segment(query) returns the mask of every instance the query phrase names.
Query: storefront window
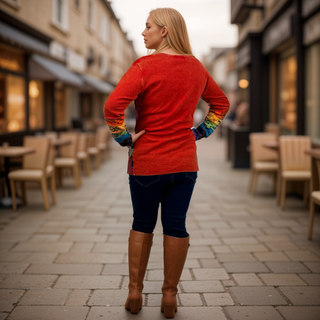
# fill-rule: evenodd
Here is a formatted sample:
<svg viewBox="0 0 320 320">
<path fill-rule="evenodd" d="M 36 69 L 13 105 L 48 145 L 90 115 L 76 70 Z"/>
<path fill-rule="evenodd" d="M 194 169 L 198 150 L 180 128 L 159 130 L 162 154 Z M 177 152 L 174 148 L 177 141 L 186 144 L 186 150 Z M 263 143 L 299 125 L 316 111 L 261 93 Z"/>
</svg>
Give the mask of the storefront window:
<svg viewBox="0 0 320 320">
<path fill-rule="evenodd" d="M 306 134 L 310 136 L 314 142 L 320 143 L 320 89 L 319 91 L 320 83 L 320 42 L 319 42 L 307 48 L 305 57 L 306 61 L 306 77 L 305 90 L 306 122 Z"/>
<path fill-rule="evenodd" d="M 44 127 L 44 94 L 43 83 L 39 81 L 35 81 L 33 80 L 29 82 L 29 126 L 31 130 L 36 129 L 40 129 Z"/>
<path fill-rule="evenodd" d="M 26 112 L 25 95 L 25 82 L 24 78 L 17 76 L 6 74 L 0 73 L 0 133 L 15 132 L 25 130 L 26 126 L 25 116 Z"/>
<path fill-rule="evenodd" d="M 279 84 L 279 115 L 280 125 L 282 129 L 282 134 L 296 134 L 296 123 L 297 119 L 296 104 L 296 80 L 297 66 L 296 57 L 293 55 L 280 60 L 279 71 L 279 77 L 280 75 Z"/>
<path fill-rule="evenodd" d="M 13 50 L 8 50 L 6 46 L 2 45 L 0 45 L 0 66 L 1 68 L 17 72 L 21 72 L 21 73 L 25 71 L 24 58 L 23 54 L 21 54 Z"/>
<path fill-rule="evenodd" d="M 65 96 L 65 92 L 63 87 L 59 86 L 56 86 L 55 93 L 55 125 L 58 129 L 60 127 L 64 127 L 67 125 L 66 116 Z"/>
</svg>

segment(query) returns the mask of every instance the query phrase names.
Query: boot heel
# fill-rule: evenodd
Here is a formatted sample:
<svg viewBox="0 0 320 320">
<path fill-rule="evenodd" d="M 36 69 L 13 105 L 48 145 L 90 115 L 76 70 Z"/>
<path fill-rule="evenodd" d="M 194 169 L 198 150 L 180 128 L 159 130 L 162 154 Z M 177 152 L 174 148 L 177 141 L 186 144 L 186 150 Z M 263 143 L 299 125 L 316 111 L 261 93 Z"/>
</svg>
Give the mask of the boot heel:
<svg viewBox="0 0 320 320">
<path fill-rule="evenodd" d="M 142 302 L 140 299 L 131 299 L 129 303 L 130 306 L 130 310 L 132 314 L 137 314 L 141 308 Z"/>
<path fill-rule="evenodd" d="M 175 306 L 173 306 L 167 305 L 169 306 L 163 306 L 162 311 L 163 309 L 164 315 L 164 317 L 167 318 L 174 318 L 174 317 L 176 310 Z"/>
</svg>

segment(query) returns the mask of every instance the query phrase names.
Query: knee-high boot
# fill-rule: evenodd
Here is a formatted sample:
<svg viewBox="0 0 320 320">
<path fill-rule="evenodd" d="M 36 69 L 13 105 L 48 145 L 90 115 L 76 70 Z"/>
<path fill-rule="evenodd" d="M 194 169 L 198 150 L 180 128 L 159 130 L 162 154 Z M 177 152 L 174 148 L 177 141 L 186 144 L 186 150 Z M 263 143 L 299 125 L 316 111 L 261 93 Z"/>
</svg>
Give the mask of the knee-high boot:
<svg viewBox="0 0 320 320">
<path fill-rule="evenodd" d="M 185 238 L 180 238 L 164 235 L 164 282 L 162 288 L 162 292 L 163 294 L 161 304 L 161 312 L 165 312 L 164 313 L 165 318 L 173 318 L 174 314 L 177 310 L 177 302 L 176 295 L 178 291 L 177 287 L 181 276 L 187 255 L 189 244 L 189 237 Z"/>
<path fill-rule="evenodd" d="M 130 230 L 129 243 L 128 247 L 129 273 L 129 294 L 125 304 L 125 308 L 135 314 L 138 313 L 142 306 L 142 299 L 143 281 L 145 274 L 148 262 L 152 244 L 153 234 L 144 233 Z"/>
</svg>

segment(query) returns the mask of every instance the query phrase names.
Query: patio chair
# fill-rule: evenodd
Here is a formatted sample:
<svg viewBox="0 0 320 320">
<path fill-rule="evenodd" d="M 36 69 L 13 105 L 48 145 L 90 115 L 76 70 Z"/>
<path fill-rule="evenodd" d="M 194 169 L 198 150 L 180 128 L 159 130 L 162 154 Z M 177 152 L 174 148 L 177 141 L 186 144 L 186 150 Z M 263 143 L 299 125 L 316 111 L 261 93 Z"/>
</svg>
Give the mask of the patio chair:
<svg viewBox="0 0 320 320">
<path fill-rule="evenodd" d="M 91 171 L 90 156 L 87 151 L 88 150 L 90 141 L 89 142 L 89 137 L 86 133 L 83 133 L 79 134 L 79 139 L 77 155 L 78 158 L 80 163 L 80 167 L 81 169 L 81 164 L 83 164 L 84 170 L 86 176 L 90 176 L 91 175 Z"/>
<path fill-rule="evenodd" d="M 101 158 L 104 162 L 107 159 L 108 155 L 108 145 L 109 131 L 107 127 L 106 126 L 102 126 L 97 128 L 96 139 L 96 146 L 99 150 L 100 152 Z"/>
<path fill-rule="evenodd" d="M 58 185 L 62 187 L 62 170 L 69 168 L 72 170 L 75 188 L 81 187 L 81 179 L 79 159 L 78 160 L 77 154 L 79 138 L 79 134 L 72 132 L 63 132 L 59 135 L 61 139 L 68 139 L 72 143 L 65 146 L 61 146 L 59 152 L 59 156 L 55 159 L 54 163 L 58 173 Z"/>
<path fill-rule="evenodd" d="M 263 143 L 277 140 L 277 135 L 273 133 L 252 133 L 249 135 L 250 143 L 251 171 L 251 178 L 249 188 L 250 192 L 255 195 L 257 187 L 257 182 L 259 174 L 264 173 L 271 174 L 273 177 L 273 190 L 275 193 L 276 185 L 276 178 L 279 166 L 278 160 L 278 156 L 276 152 L 272 150 L 270 150 L 263 146 Z"/>
<path fill-rule="evenodd" d="M 95 134 L 91 133 L 88 133 L 89 141 L 89 147 L 87 150 L 88 154 L 89 152 L 90 158 L 94 158 L 94 169 L 99 169 L 101 162 L 101 158 L 100 151 L 97 147 L 95 142 L 96 142 Z"/>
<path fill-rule="evenodd" d="M 16 194 L 15 181 L 22 181 L 22 199 L 25 206 L 27 203 L 25 185 L 25 181 L 36 181 L 40 182 L 43 196 L 44 200 L 44 204 L 45 210 L 49 210 L 50 207 L 48 198 L 47 185 L 47 179 L 50 179 L 51 192 L 52 198 L 52 203 L 55 204 L 56 202 L 55 191 L 55 186 L 54 167 L 47 163 L 48 159 L 50 143 L 48 138 L 44 137 L 35 137 L 25 136 L 23 145 L 26 147 L 32 148 L 36 150 L 36 152 L 32 154 L 23 157 L 23 167 L 22 169 L 10 172 L 9 175 L 10 184 L 12 195 L 12 207 L 15 212 L 17 210 L 16 201 Z"/>
<path fill-rule="evenodd" d="M 311 138 L 307 136 L 281 136 L 279 139 L 279 144 L 281 171 L 280 203 L 281 209 L 285 210 L 286 188 L 287 181 L 304 181 L 304 202 L 307 206 L 308 196 L 308 190 L 310 182 L 311 176 L 311 161 L 310 156 L 306 155 L 304 151 L 311 148 Z"/>
<path fill-rule="evenodd" d="M 311 192 L 310 205 L 309 226 L 308 235 L 308 240 L 311 240 L 312 238 L 313 229 L 315 210 L 315 205 L 319 205 L 320 207 L 320 190 L 316 191 Z M 317 171 L 318 175 L 318 182 L 320 186 L 320 160 L 316 160 Z"/>
</svg>

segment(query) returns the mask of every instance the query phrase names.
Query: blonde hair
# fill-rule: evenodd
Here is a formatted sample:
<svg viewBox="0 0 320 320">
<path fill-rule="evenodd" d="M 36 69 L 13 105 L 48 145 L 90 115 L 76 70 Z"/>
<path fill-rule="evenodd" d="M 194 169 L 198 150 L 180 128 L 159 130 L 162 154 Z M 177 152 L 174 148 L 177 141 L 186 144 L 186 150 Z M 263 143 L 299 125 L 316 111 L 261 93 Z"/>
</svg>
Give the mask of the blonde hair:
<svg viewBox="0 0 320 320">
<path fill-rule="evenodd" d="M 151 10 L 149 14 L 159 28 L 163 28 L 164 26 L 167 28 L 168 32 L 166 36 L 167 41 L 165 43 L 152 53 L 154 54 L 162 51 L 171 47 L 175 51 L 179 54 L 181 54 L 193 56 L 192 49 L 190 43 L 186 24 L 184 19 L 182 15 L 176 10 L 172 8 L 160 8 Z"/>
</svg>

